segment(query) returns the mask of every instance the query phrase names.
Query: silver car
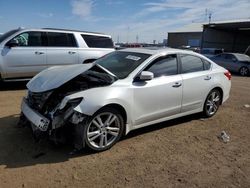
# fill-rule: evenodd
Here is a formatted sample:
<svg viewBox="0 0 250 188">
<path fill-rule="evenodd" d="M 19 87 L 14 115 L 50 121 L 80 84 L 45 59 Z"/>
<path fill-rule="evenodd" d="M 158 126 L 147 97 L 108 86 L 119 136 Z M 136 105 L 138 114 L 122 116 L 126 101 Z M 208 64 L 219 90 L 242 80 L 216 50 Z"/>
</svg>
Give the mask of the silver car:
<svg viewBox="0 0 250 188">
<path fill-rule="evenodd" d="M 232 72 L 238 73 L 243 76 L 248 76 L 250 72 L 249 73 L 250 67 L 250 58 L 248 55 L 236 53 L 224 53 L 220 54 L 211 58 L 214 62 L 223 67 L 227 69 Z"/>
<path fill-rule="evenodd" d="M 92 64 L 54 67 L 45 70 L 38 74 L 27 84 L 28 94 L 22 101 L 20 124 L 31 126 L 35 135 L 39 136 L 48 134 L 50 138 L 57 141 L 71 132 L 75 140 L 75 144 L 76 148 L 80 149 L 86 146 L 96 151 L 102 151 L 110 148 L 124 135 L 128 134 L 132 130 L 194 113 L 202 112 L 207 117 L 213 116 L 217 111 L 220 105 L 228 99 L 231 86 L 231 74 L 226 70 L 205 57 L 194 52 L 184 50 L 168 49 L 147 49 L 140 48 L 136 49 L 125 49 L 113 52 L 96 61 Z M 64 136 L 58 136 L 64 133 Z"/>
</svg>

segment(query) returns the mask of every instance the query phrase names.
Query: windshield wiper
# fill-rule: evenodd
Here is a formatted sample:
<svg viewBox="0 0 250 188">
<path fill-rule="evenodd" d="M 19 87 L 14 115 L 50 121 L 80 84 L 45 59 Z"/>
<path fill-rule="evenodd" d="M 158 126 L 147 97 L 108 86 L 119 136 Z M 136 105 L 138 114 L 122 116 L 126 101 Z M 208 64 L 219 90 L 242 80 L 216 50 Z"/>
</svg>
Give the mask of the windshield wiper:
<svg viewBox="0 0 250 188">
<path fill-rule="evenodd" d="M 98 64 L 95 63 L 96 66 L 104 71 L 113 77 L 117 80 L 119 79 L 117 76 L 102 66 Z"/>
</svg>

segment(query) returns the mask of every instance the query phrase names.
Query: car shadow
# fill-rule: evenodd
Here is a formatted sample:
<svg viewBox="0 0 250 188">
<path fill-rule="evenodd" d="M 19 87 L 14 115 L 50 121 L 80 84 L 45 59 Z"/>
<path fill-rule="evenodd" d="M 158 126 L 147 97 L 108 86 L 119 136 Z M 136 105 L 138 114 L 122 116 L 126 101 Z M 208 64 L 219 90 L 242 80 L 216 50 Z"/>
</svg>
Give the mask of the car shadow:
<svg viewBox="0 0 250 188">
<path fill-rule="evenodd" d="M 17 90 L 21 90 L 26 89 L 26 85 L 28 81 L 10 81 L 6 82 L 0 81 L 0 91 L 4 91 Z"/>
<path fill-rule="evenodd" d="M 82 150 L 81 152 L 74 154 L 69 154 L 72 152 L 73 148 L 71 144 L 67 144 L 59 146 L 54 146 L 49 142 L 43 139 L 40 143 L 35 142 L 31 132 L 30 128 L 26 127 L 18 127 L 17 125 L 19 118 L 19 114 L 9 116 L 0 118 L 0 166 L 3 165 L 7 168 L 16 168 L 28 166 L 32 166 L 38 164 L 44 164 L 57 163 L 67 161 L 71 158 L 93 154 L 87 150 Z"/>
<path fill-rule="evenodd" d="M 28 166 L 32 166 L 38 164 L 47 164 L 58 163 L 62 162 L 67 161 L 72 158 L 78 157 L 82 157 L 88 155 L 95 155 L 95 153 L 88 150 L 84 149 L 77 153 L 69 154 L 73 151 L 73 147 L 70 143 L 56 147 L 52 145 L 52 144 L 45 140 L 41 142 L 37 143 L 35 142 L 30 129 L 27 127 L 18 127 L 17 125 L 19 118 L 19 114 L 9 116 L 0 118 L 0 166 L 3 165 L 7 168 L 18 168 Z M 197 119 L 201 117 L 199 114 L 195 114 L 189 116 L 161 123 L 135 130 L 131 132 L 120 141 L 124 140 L 141 135 L 150 132 L 159 130 L 168 127 L 181 124 L 187 122 Z"/>
<path fill-rule="evenodd" d="M 137 129 L 132 131 L 127 135 L 123 137 L 124 140 L 129 139 L 133 137 L 135 137 L 139 135 L 148 133 L 149 132 L 157 131 L 161 129 L 173 126 L 180 125 L 184 123 L 186 123 L 195 120 L 203 118 L 201 113 L 197 113 L 195 114 L 190 115 L 175 119 L 166 121 L 159 123 L 155 124 L 145 127 Z"/>
</svg>

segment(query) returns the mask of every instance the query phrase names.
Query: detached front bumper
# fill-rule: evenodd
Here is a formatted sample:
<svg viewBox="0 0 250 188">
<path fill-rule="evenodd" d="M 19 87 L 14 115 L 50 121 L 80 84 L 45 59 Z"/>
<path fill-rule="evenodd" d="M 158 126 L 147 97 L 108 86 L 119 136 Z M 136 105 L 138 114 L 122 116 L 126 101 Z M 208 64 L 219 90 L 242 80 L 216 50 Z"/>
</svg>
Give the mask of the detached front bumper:
<svg viewBox="0 0 250 188">
<path fill-rule="evenodd" d="M 66 140 L 72 140 L 75 148 L 80 149 L 84 147 L 82 140 L 82 131 L 83 125 L 82 127 L 80 123 L 87 117 L 84 115 L 74 111 L 72 106 L 62 111 L 55 116 L 53 118 L 49 119 L 31 107 L 28 102 L 26 98 L 23 98 L 21 106 L 21 114 L 19 124 L 24 126 L 29 124 L 32 129 L 33 135 L 36 141 L 39 141 L 40 139 L 47 138 L 57 144 L 60 143 L 65 143 Z"/>
<path fill-rule="evenodd" d="M 28 104 L 26 98 L 23 98 L 21 106 L 21 110 L 22 112 L 25 116 L 32 124 L 34 126 L 39 129 L 39 130 L 44 132 L 47 131 L 48 128 L 50 123 L 50 120 L 42 115 L 38 112 L 32 109 Z"/>
</svg>

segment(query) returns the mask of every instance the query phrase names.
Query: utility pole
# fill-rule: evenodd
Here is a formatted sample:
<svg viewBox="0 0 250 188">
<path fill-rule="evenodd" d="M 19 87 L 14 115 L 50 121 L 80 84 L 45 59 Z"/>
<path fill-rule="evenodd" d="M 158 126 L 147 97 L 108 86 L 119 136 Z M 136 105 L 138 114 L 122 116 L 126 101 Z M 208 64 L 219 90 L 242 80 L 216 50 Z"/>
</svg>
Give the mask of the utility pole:
<svg viewBox="0 0 250 188">
<path fill-rule="evenodd" d="M 209 16 L 209 25 L 211 22 L 212 13 L 210 11 Z"/>
<path fill-rule="evenodd" d="M 137 33 L 136 38 L 136 43 L 138 43 L 139 37 Z"/>
<path fill-rule="evenodd" d="M 207 21 L 208 13 L 208 9 L 206 7 L 205 12 L 205 23 Z"/>
<path fill-rule="evenodd" d="M 128 25 L 127 30 L 127 45 L 129 42 L 129 33 L 130 27 Z"/>
<path fill-rule="evenodd" d="M 117 43 L 119 43 L 119 34 L 117 37 Z"/>
</svg>

